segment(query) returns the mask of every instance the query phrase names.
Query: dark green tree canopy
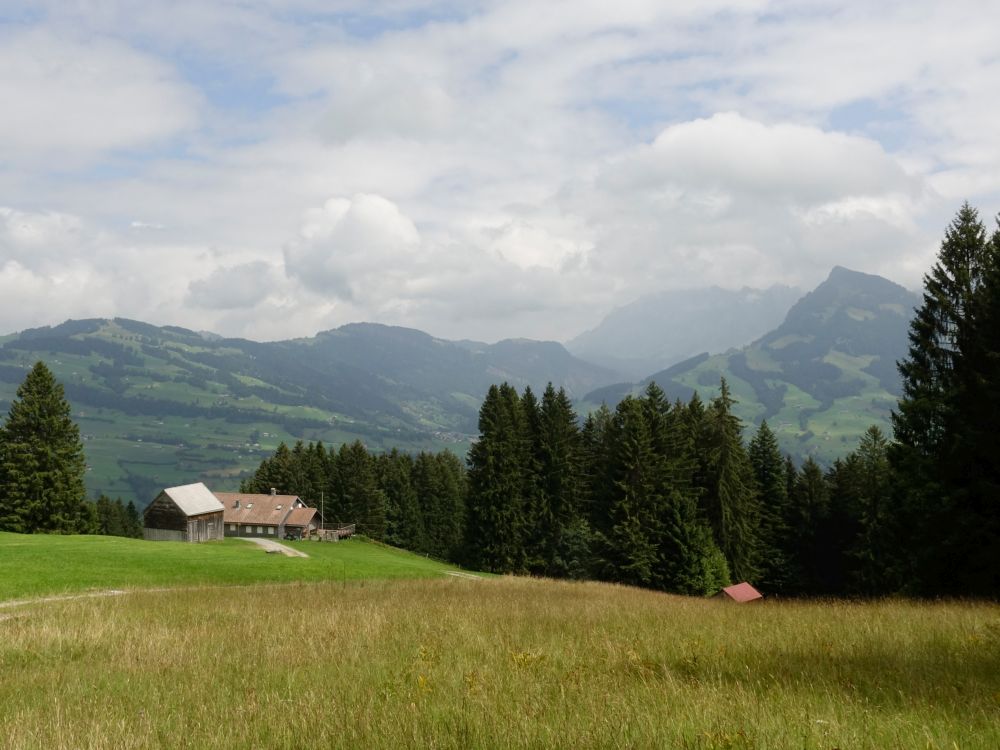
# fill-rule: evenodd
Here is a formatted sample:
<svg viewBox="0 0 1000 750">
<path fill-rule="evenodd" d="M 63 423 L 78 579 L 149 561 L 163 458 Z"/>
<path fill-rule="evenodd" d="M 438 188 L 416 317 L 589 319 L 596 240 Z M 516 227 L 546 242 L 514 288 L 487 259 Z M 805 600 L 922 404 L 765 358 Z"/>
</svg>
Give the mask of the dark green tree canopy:
<svg viewBox="0 0 1000 750">
<path fill-rule="evenodd" d="M 0 431 L 0 529 L 22 532 L 84 533 L 89 530 L 92 516 L 85 496 L 84 478 L 86 465 L 78 427 L 71 418 L 71 408 L 62 388 L 46 365 L 39 361 L 27 375 L 11 405 L 7 419 Z"/>
</svg>

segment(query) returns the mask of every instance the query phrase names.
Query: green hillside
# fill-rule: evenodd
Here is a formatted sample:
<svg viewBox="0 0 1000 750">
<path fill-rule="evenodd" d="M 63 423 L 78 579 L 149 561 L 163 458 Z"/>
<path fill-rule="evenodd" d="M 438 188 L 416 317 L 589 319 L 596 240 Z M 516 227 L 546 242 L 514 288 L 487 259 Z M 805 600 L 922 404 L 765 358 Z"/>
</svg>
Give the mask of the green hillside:
<svg viewBox="0 0 1000 750">
<path fill-rule="evenodd" d="M 0 602 L 44 595 L 58 595 L 95 590 L 206 585 L 239 585 L 257 583 L 305 582 L 437 577 L 457 568 L 412 553 L 357 538 L 336 543 L 292 542 L 287 543 L 307 553 L 307 558 L 268 554 L 255 545 L 237 539 L 201 544 L 173 542 L 154 542 L 116 537 L 92 536 L 26 535 L 0 532 Z"/>
<path fill-rule="evenodd" d="M 611 379 L 608 372 L 572 357 L 560 344 L 520 340 L 488 344 L 443 341 L 416 330 L 368 324 L 349 325 L 306 339 L 266 343 L 204 335 L 176 327 L 160 327 L 124 319 L 91 319 L 25 331 L 0 339 L 0 408 L 4 413 L 31 364 L 43 359 L 64 385 L 85 441 L 88 490 L 146 504 L 160 487 L 202 480 L 217 489 L 231 489 L 282 441 L 311 440 L 334 444 L 359 439 L 373 450 L 395 447 L 408 450 L 452 448 L 463 456 L 475 430 L 479 403 L 491 383 L 503 380 L 540 389 L 550 380 L 579 395 Z"/>
<path fill-rule="evenodd" d="M 626 394 L 640 392 L 649 381 L 655 381 L 673 398 L 689 399 L 696 390 L 705 399 L 717 391 L 721 376 L 726 378 L 738 403 L 733 411 L 752 429 L 765 418 L 778 435 L 783 450 L 799 458 L 809 454 L 826 463 L 851 451 L 866 428 L 874 423 L 889 432 L 891 410 L 895 407 L 900 387 L 896 364 L 906 353 L 909 318 L 919 299 L 917 295 L 881 277 L 855 272 L 836 267 L 826 281 L 795 304 L 780 326 L 745 348 L 711 356 L 705 353 L 653 375 L 638 384 L 605 387 L 588 394 L 585 400 L 587 409 L 603 402 L 614 404 Z"/>
</svg>

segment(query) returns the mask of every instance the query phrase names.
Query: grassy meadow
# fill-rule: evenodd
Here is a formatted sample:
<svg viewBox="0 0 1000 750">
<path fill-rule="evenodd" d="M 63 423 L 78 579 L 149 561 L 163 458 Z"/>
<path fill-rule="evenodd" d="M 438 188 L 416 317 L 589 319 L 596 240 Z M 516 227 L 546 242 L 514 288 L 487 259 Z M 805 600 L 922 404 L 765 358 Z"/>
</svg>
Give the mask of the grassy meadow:
<svg viewBox="0 0 1000 750">
<path fill-rule="evenodd" d="M 124 596 L 52 602 L 0 609 L 0 746 L 7 748 L 279 748 L 340 747 L 535 748 L 995 748 L 1000 746 L 1000 606 L 974 603 L 803 603 L 770 601 L 756 606 L 671 596 L 611 585 L 507 578 L 474 581 L 442 575 L 434 580 L 315 583 L 239 588 L 137 592 Z"/>
<path fill-rule="evenodd" d="M 336 543 L 298 542 L 288 544 L 307 553 L 309 558 L 295 558 L 266 553 L 256 545 L 236 539 L 200 544 L 173 542 L 154 542 L 116 537 L 90 536 L 24 535 L 0 532 L 0 601 L 45 595 L 74 593 L 92 590 L 316 581 L 345 581 L 365 579 L 438 577 L 456 568 L 418 555 L 356 538 Z"/>
</svg>

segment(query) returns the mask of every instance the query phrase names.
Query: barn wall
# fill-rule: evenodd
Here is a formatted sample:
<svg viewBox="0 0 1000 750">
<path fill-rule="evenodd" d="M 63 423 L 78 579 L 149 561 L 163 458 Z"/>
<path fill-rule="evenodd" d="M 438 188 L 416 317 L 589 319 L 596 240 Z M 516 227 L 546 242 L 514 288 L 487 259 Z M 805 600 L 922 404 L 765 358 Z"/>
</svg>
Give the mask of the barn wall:
<svg viewBox="0 0 1000 750">
<path fill-rule="evenodd" d="M 143 539 L 151 541 L 185 541 L 185 536 L 184 532 L 172 530 L 143 528 Z"/>
<path fill-rule="evenodd" d="M 199 515 L 188 519 L 186 532 L 188 541 L 197 542 L 220 540 L 224 538 L 223 521 L 223 512 L 221 511 Z"/>
<path fill-rule="evenodd" d="M 187 517 L 173 502 L 166 494 L 161 492 L 147 508 L 144 514 L 144 525 L 145 529 L 168 530 L 182 532 L 187 532 Z"/>
</svg>

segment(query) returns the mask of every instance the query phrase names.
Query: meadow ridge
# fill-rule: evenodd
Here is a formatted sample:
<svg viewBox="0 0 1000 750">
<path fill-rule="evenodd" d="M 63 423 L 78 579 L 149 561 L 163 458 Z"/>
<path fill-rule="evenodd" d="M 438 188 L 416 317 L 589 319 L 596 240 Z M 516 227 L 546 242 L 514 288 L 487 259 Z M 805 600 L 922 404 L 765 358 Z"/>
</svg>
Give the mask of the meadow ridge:
<svg viewBox="0 0 1000 750">
<path fill-rule="evenodd" d="M 286 542 L 290 546 L 308 553 L 309 558 L 291 558 L 276 554 L 265 554 L 259 547 L 237 539 L 198 545 L 176 542 L 150 542 L 142 540 L 91 535 L 29 535 L 0 532 L 0 601 L 101 590 L 168 587 L 397 578 L 438 577 L 457 568 L 416 554 L 357 538 L 336 543 Z"/>
<path fill-rule="evenodd" d="M 9 608 L 0 613 L 0 746 L 7 748 L 194 748 L 299 747 L 580 748 L 996 748 L 1000 740 L 1000 606 L 985 603 L 849 602 L 767 602 L 752 606 L 668 595 L 621 586 L 507 577 L 478 582 L 442 575 L 438 580 L 389 580 L 147 592 Z"/>
</svg>

